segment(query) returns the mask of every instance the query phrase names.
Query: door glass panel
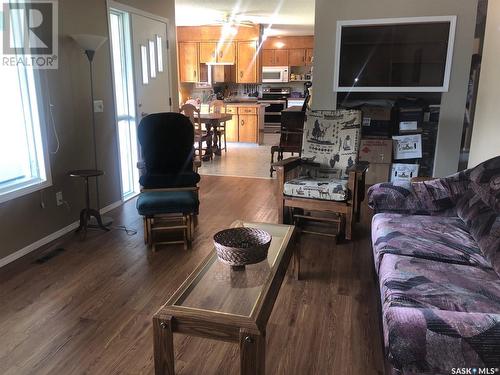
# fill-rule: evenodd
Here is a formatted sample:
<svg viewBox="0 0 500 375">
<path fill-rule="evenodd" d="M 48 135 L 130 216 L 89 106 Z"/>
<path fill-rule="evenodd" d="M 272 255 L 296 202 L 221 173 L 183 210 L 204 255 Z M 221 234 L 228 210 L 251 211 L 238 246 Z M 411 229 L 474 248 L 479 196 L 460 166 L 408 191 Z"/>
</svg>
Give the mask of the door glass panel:
<svg viewBox="0 0 500 375">
<path fill-rule="evenodd" d="M 156 61 L 155 50 L 156 50 L 154 41 L 150 40 L 148 42 L 149 51 L 149 55 L 150 71 L 151 78 L 155 78 L 156 76 Z"/>
<path fill-rule="evenodd" d="M 142 76 L 142 80 L 143 84 L 148 84 L 149 82 L 148 69 L 148 56 L 147 47 L 143 45 L 140 46 L 141 52 L 141 58 Z"/>
<path fill-rule="evenodd" d="M 156 36 L 156 45 L 158 72 L 163 72 L 163 55 L 162 40 L 161 36 L 157 35 Z"/>
</svg>

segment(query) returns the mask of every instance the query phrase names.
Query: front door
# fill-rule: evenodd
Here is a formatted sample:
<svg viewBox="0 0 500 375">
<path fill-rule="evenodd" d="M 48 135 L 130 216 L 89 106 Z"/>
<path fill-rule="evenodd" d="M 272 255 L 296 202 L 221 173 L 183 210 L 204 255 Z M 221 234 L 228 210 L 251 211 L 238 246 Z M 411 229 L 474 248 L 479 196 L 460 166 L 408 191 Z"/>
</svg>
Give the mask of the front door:
<svg viewBox="0 0 500 375">
<path fill-rule="evenodd" d="M 115 2 L 110 2 L 109 14 L 116 112 L 119 144 L 122 193 L 123 200 L 133 196 L 139 192 L 139 174 L 137 168 L 137 163 L 140 154 L 136 131 L 142 117 L 150 113 L 171 111 L 171 89 L 170 85 L 169 58 L 167 47 L 167 23 L 129 7 L 125 7 Z"/>
<path fill-rule="evenodd" d="M 131 14 L 132 36 L 136 90 L 136 101 L 138 121 L 147 114 L 171 111 L 170 79 L 168 66 L 167 39 L 167 23 L 136 14 Z"/>
</svg>

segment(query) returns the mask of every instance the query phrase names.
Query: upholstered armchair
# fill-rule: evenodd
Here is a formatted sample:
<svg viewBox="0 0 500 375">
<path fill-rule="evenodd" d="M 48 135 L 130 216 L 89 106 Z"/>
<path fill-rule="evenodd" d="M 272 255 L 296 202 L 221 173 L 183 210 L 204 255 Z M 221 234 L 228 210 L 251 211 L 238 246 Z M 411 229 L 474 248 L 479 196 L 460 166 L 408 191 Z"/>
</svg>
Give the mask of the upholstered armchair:
<svg viewBox="0 0 500 375">
<path fill-rule="evenodd" d="M 277 196 L 280 222 L 292 222 L 297 217 L 305 218 L 304 212 L 312 213 L 306 217 L 316 221 L 336 221 L 338 225 L 338 234 L 344 235 L 346 239 L 351 240 L 354 222 L 359 220 L 360 210 L 360 204 L 364 198 L 364 182 L 367 165 L 357 164 L 360 139 L 361 117 L 361 112 L 352 110 L 335 110 L 333 111 L 308 111 L 303 133 L 302 152 L 302 157 L 289 158 L 273 164 L 273 168 L 277 171 L 278 187 Z M 332 220 L 331 214 L 336 215 L 338 220 Z"/>
</svg>

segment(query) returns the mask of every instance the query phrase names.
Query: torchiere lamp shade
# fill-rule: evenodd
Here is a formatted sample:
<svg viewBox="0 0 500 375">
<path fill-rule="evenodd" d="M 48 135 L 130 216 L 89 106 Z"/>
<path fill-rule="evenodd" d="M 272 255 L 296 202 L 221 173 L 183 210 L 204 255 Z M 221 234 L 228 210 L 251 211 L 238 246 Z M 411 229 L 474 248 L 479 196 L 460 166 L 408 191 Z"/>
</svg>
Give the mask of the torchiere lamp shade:
<svg viewBox="0 0 500 375">
<path fill-rule="evenodd" d="M 84 51 L 91 51 L 95 52 L 104 44 L 108 37 L 98 35 L 84 34 L 76 34 L 71 36 L 80 46 Z"/>
</svg>

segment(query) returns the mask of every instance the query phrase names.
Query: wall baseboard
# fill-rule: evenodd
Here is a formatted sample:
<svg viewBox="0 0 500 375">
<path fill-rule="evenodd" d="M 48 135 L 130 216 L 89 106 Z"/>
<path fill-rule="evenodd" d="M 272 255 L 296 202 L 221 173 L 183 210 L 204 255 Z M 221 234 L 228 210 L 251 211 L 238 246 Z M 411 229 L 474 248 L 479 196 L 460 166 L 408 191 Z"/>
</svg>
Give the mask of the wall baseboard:
<svg viewBox="0 0 500 375">
<path fill-rule="evenodd" d="M 79 225 L 79 221 L 75 221 L 67 226 L 17 251 L 5 257 L 0 259 L 0 268 L 30 253 L 51 242 L 56 240 L 61 237 L 70 232 L 77 229 Z M 124 203 L 120 200 L 109 205 L 99 210 L 102 214 L 106 213 L 122 205 Z"/>
</svg>

